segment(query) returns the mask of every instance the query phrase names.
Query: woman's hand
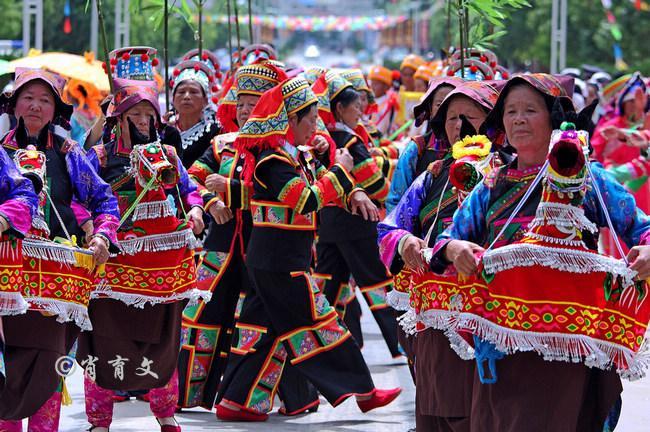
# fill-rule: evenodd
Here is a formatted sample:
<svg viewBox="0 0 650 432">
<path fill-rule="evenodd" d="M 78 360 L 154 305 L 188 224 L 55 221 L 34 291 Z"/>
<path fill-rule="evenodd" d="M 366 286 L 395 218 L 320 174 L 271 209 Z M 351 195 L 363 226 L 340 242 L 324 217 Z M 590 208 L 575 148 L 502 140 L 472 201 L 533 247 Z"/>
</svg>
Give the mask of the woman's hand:
<svg viewBox="0 0 650 432">
<path fill-rule="evenodd" d="M 81 227 L 85 234 L 86 241 L 89 245 L 91 240 L 94 233 L 94 223 L 92 219 L 90 219 L 84 223 Z"/>
<path fill-rule="evenodd" d="M 203 214 L 203 210 L 199 207 L 193 207 L 187 214 L 188 219 L 193 225 L 193 233 L 198 236 L 204 229 Z"/>
<path fill-rule="evenodd" d="M 636 246 L 629 250 L 627 257 L 627 261 L 628 259 L 630 269 L 637 271 L 638 275 L 638 279 L 644 280 L 650 277 L 650 246 Z"/>
<path fill-rule="evenodd" d="M 315 135 L 311 142 L 311 144 L 318 155 L 323 155 L 327 150 L 328 152 L 330 144 L 329 143 L 323 136 L 319 135 Z"/>
<path fill-rule="evenodd" d="M 401 256 L 406 266 L 413 270 L 421 270 L 426 268 L 426 263 L 422 255 L 422 251 L 426 246 L 425 241 L 411 234 L 404 242 L 401 252 Z"/>
<path fill-rule="evenodd" d="M 352 214 L 358 215 L 367 221 L 377 222 L 379 219 L 379 210 L 375 204 L 369 198 L 365 191 L 361 190 L 355 190 L 350 197 L 350 205 Z"/>
<path fill-rule="evenodd" d="M 99 265 L 104 264 L 108 261 L 109 257 L 108 245 L 107 241 L 102 236 L 96 235 L 90 240 L 89 245 L 89 250 L 93 252 L 95 263 Z"/>
<path fill-rule="evenodd" d="M 220 174 L 211 174 L 206 177 L 205 186 L 209 191 L 214 193 L 217 192 L 225 192 L 227 187 L 228 179 Z"/>
<path fill-rule="evenodd" d="M 453 263 L 458 273 L 469 276 L 477 272 L 478 268 L 478 259 L 476 258 L 476 254 L 480 254 L 484 252 L 484 249 L 476 244 L 468 241 L 460 240 L 452 240 L 447 245 L 444 253 L 445 257 L 448 261 Z"/>
<path fill-rule="evenodd" d="M 354 162 L 352 156 L 346 148 L 336 149 L 335 159 L 335 163 L 341 165 L 347 172 L 351 171 L 354 166 Z"/>
<path fill-rule="evenodd" d="M 221 225 L 226 223 L 233 218 L 233 215 L 231 209 L 225 205 L 222 201 L 218 201 L 209 207 L 209 212 L 212 217 L 217 224 Z"/>
<path fill-rule="evenodd" d="M 0 217 L 0 234 L 4 233 L 5 231 L 9 230 L 10 226 L 8 220 L 1 216 Z"/>
<path fill-rule="evenodd" d="M 626 136 L 626 143 L 628 146 L 635 147 L 641 149 L 647 149 L 649 144 L 647 139 L 640 133 L 635 130 Z"/>
</svg>

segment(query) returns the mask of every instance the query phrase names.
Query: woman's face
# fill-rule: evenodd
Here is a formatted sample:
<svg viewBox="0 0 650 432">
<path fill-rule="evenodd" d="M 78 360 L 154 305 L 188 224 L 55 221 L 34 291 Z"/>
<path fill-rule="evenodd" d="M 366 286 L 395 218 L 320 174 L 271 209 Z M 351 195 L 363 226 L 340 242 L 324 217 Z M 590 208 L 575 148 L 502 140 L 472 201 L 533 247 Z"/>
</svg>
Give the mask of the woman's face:
<svg viewBox="0 0 650 432">
<path fill-rule="evenodd" d="M 401 81 L 406 91 L 414 91 L 415 85 L 415 78 L 414 80 L 415 70 L 410 67 L 405 67 L 400 70 Z"/>
<path fill-rule="evenodd" d="M 541 93 L 526 84 L 513 87 L 505 98 L 503 117 L 503 122 L 508 142 L 517 150 L 518 156 L 524 163 L 539 163 L 531 158 L 539 159 L 540 154 L 546 155 L 552 131 L 551 118 L 544 98 Z"/>
<path fill-rule="evenodd" d="M 256 105 L 259 98 L 258 96 L 250 95 L 245 95 L 243 94 L 238 97 L 236 108 L 236 114 L 237 122 L 240 128 L 246 123 Z"/>
<path fill-rule="evenodd" d="M 310 107 L 309 112 L 298 121 L 298 116 L 294 114 L 289 116 L 289 124 L 293 133 L 295 146 L 306 145 L 317 130 L 317 122 L 318 116 L 317 105 L 315 104 Z"/>
<path fill-rule="evenodd" d="M 485 110 L 476 102 L 466 96 L 459 95 L 457 96 L 452 96 L 447 112 L 445 124 L 445 129 L 448 140 L 452 144 L 461 139 L 460 134 L 462 124 L 461 115 L 464 115 L 477 131 L 488 116 Z"/>
<path fill-rule="evenodd" d="M 16 118 L 22 118 L 28 131 L 31 136 L 36 136 L 46 124 L 53 120 L 56 107 L 55 98 L 50 87 L 39 80 L 27 84 L 21 89 L 16 100 L 14 111 Z"/>
<path fill-rule="evenodd" d="M 445 85 L 437 89 L 434 93 L 431 110 L 431 115 L 430 119 L 433 119 L 437 113 L 440 106 L 449 93 L 453 90 L 453 87 Z"/>
<path fill-rule="evenodd" d="M 207 98 L 200 84 L 194 81 L 186 80 L 178 85 L 174 92 L 173 103 L 174 107 L 179 114 L 191 115 L 200 113 L 208 103 Z"/>
<path fill-rule="evenodd" d="M 368 95 L 367 91 L 359 91 L 360 102 L 361 106 L 361 112 L 364 113 L 366 112 L 369 104 Z"/>
<path fill-rule="evenodd" d="M 369 80 L 369 84 L 371 89 L 372 90 L 374 95 L 378 98 L 383 96 L 387 93 L 391 86 L 381 81 L 377 80 Z"/>
<path fill-rule="evenodd" d="M 141 101 L 126 111 L 120 118 L 120 124 L 122 135 L 126 141 L 128 138 L 130 143 L 130 135 L 128 135 L 129 127 L 127 119 L 130 119 L 131 121 L 140 133 L 148 136 L 149 132 L 149 125 L 151 116 L 156 121 L 157 117 L 157 113 L 151 104 L 147 101 Z"/>
<path fill-rule="evenodd" d="M 428 82 L 422 79 L 416 77 L 415 82 L 414 89 L 416 92 L 420 92 L 422 93 L 426 92 L 428 84 Z"/>
<path fill-rule="evenodd" d="M 360 98 L 358 97 L 345 107 L 342 103 L 337 103 L 335 111 L 335 116 L 336 120 L 343 123 L 349 127 L 353 129 L 358 125 L 360 119 L 362 114 Z"/>
</svg>

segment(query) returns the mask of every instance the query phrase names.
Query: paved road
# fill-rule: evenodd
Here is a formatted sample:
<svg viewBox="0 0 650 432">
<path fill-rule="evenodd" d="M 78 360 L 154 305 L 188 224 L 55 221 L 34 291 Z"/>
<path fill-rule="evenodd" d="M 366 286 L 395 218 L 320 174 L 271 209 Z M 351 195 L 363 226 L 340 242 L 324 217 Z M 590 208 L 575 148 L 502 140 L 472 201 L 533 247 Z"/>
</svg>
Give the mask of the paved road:
<svg viewBox="0 0 650 432">
<path fill-rule="evenodd" d="M 414 406 L 414 390 L 408 370 L 404 362 L 397 362 L 392 360 L 375 324 L 367 310 L 364 314 L 363 322 L 366 333 L 366 345 L 363 351 L 377 385 L 385 388 L 403 386 L 404 392 L 395 403 L 388 407 L 365 414 L 360 413 L 353 400 L 349 400 L 335 409 L 330 406 L 322 399 L 320 408 L 317 413 L 289 419 L 274 413 L 266 423 L 228 423 L 217 420 L 214 414 L 200 409 L 185 411 L 177 416 L 185 432 L 211 431 L 222 430 L 236 432 L 252 431 L 313 432 L 405 432 L 414 426 L 413 414 Z M 625 389 L 623 395 L 623 411 L 617 432 L 650 432 L 650 376 L 633 383 L 624 382 Z M 115 419 L 110 431 L 121 432 L 155 432 L 159 429 L 145 402 L 131 401 L 115 405 Z M 80 432 L 88 427 L 84 410 L 82 377 L 78 368 L 68 381 L 69 390 L 73 399 L 73 404 L 63 408 L 60 430 L 64 432 Z"/>
</svg>

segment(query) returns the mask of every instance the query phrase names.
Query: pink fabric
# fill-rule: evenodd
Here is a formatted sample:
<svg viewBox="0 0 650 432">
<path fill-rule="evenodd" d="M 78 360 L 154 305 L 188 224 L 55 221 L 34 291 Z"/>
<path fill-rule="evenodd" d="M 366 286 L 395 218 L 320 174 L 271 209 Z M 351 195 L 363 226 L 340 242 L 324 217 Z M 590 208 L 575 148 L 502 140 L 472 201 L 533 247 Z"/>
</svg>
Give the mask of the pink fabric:
<svg viewBox="0 0 650 432">
<path fill-rule="evenodd" d="M 105 389 L 99 386 L 86 375 L 84 379 L 86 412 L 89 423 L 94 426 L 109 428 L 113 417 L 114 391 Z M 165 386 L 158 388 L 149 391 L 150 408 L 155 417 L 160 418 L 173 417 L 175 412 L 178 400 L 178 375 L 176 370 L 170 380 Z"/>
<path fill-rule="evenodd" d="M 193 207 L 197 206 L 203 208 L 203 200 L 201 196 L 198 191 L 198 190 L 191 192 L 184 197 L 183 200 L 184 204 L 186 207 L 186 211 L 188 211 Z"/>
<path fill-rule="evenodd" d="M 28 425 L 28 432 L 55 432 L 59 430 L 60 411 L 62 396 L 62 392 L 55 392 L 36 413 L 29 418 Z M 22 432 L 22 420 L 0 420 L 0 431 L 5 432 Z"/>
<path fill-rule="evenodd" d="M 178 387 L 179 383 L 177 370 L 175 370 L 169 382 L 165 386 L 158 388 L 149 390 L 150 408 L 155 417 L 160 418 L 173 417 L 175 412 L 179 396 L 178 393 Z"/>
<path fill-rule="evenodd" d="M 95 219 L 94 224 L 94 234 L 101 234 L 107 237 L 113 244 L 117 244 L 117 230 L 119 226 L 119 220 L 113 215 L 104 213 L 100 215 Z"/>
<path fill-rule="evenodd" d="M 84 385 L 86 412 L 89 423 L 94 426 L 108 428 L 112 422 L 113 412 L 113 391 L 105 389 L 99 386 L 88 376 L 84 374 Z"/>
<path fill-rule="evenodd" d="M 14 199 L 12 199 L 0 204 L 0 214 L 8 219 L 8 221 L 13 228 L 22 233 L 26 233 L 29 231 L 32 222 L 31 217 L 25 217 L 31 214 L 29 206 L 22 202 Z"/>
<path fill-rule="evenodd" d="M 33 415 L 29 418 L 28 427 L 28 432 L 54 432 L 59 430 L 59 425 L 61 406 L 62 396 L 62 392 L 55 392 L 41 408 Z"/>
<path fill-rule="evenodd" d="M 5 432 L 22 432 L 22 420 L 0 420 L 0 431 Z"/>
<path fill-rule="evenodd" d="M 404 237 L 411 234 L 408 231 L 400 229 L 395 229 L 384 236 L 381 241 L 379 247 L 380 257 L 385 266 L 390 267 L 395 257 L 398 253 L 398 248 L 400 240 Z"/>
<path fill-rule="evenodd" d="M 71 204 L 71 208 L 74 214 L 76 219 L 79 226 L 81 226 L 89 220 L 93 218 L 90 212 L 78 202 L 73 200 Z"/>
</svg>

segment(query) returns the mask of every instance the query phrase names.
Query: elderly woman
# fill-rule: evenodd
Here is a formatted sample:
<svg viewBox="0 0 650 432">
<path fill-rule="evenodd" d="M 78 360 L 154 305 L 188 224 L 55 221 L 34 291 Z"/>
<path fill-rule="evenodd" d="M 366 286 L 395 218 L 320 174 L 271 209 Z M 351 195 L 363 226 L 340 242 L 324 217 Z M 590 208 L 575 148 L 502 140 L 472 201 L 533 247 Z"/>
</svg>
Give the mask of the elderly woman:
<svg viewBox="0 0 650 432">
<path fill-rule="evenodd" d="M 477 186 L 454 215 L 453 222 L 438 238 L 431 263 L 433 271 L 441 272 L 451 263 L 461 274 L 475 274 L 478 264 L 476 256 L 491 244 L 546 160 L 553 125 L 550 116 L 551 108 L 557 99 L 568 109 L 572 105 L 563 86 L 552 76 L 541 74 L 517 76 L 508 82 L 488 119 L 488 123 L 505 130 L 508 141 L 517 151 L 517 158 L 497 171 L 494 176 Z M 546 361 L 535 352 L 519 352 L 497 362 L 498 381 L 490 385 L 481 384 L 477 375 L 474 379 L 471 418 L 471 430 L 527 431 L 531 432 L 557 430 L 601 431 L 608 413 L 622 390 L 617 372 L 587 368 L 582 364 Z M 628 258 L 633 269 L 639 272 L 639 279 L 646 279 L 650 274 L 650 247 L 644 245 L 650 232 L 650 219 L 636 207 L 634 199 L 596 163 L 591 168 L 604 198 L 615 228 L 631 249 Z M 494 246 L 499 247 L 517 241 L 533 218 L 541 196 L 542 188 L 538 186 L 514 219 L 513 227 Z M 590 189 L 585 198 L 585 216 L 599 226 L 607 226 L 606 218 L 594 191 Z M 595 245 L 592 238 L 587 244 Z"/>
<path fill-rule="evenodd" d="M 432 123 L 439 141 L 444 149 L 435 163 L 439 168 L 426 170 L 416 179 L 390 214 L 378 225 L 379 241 L 383 262 L 390 267 L 392 273 L 397 274 L 405 267 L 410 270 L 422 269 L 424 265 L 421 252 L 426 245 L 423 239 L 431 229 L 433 240 L 450 223 L 451 217 L 458 206 L 458 192 L 448 184 L 449 169 L 453 161 L 448 143 L 454 143 L 461 139 L 461 114 L 466 115 L 473 129 L 478 129 L 486 118 L 498 96 L 497 90 L 489 84 L 464 84 L 459 82 L 457 87 L 449 93 L 442 103 Z M 469 424 L 474 364 L 460 359 L 452 350 L 442 331 L 429 328 L 402 343 L 410 348 L 415 362 L 416 400 L 416 425 L 418 431 L 444 430 L 457 431 L 469 431 Z M 395 303 L 408 304 L 408 293 L 394 293 L 390 296 L 405 296 L 406 300 Z"/>
<path fill-rule="evenodd" d="M 44 153 L 46 157 L 46 185 L 50 199 L 41 204 L 45 222 L 51 239 L 73 235 L 83 240 L 84 234 L 71 207 L 73 200 L 89 210 L 94 222 L 94 230 L 89 237 L 88 247 L 93 251 L 96 263 L 106 263 L 110 246 L 115 243 L 115 232 L 119 218 L 117 202 L 111 193 L 110 188 L 94 171 L 78 144 L 56 134 L 54 124 L 70 118 L 73 109 L 61 99 L 63 80 L 59 77 L 41 70 L 17 70 L 14 92 L 2 96 L 19 124 L 2 139 L 2 145 L 12 154 L 19 149 L 33 148 Z M 21 418 L 30 417 L 30 430 L 57 430 L 60 410 L 62 379 L 53 366 L 57 359 L 69 353 L 79 333 L 79 327 L 73 322 L 58 322 L 57 316 L 29 310 L 26 314 L 4 318 L 7 381 L 0 397 L 0 419 L 0 429 L 10 431 L 21 430 Z M 41 282 L 56 285 L 63 282 L 53 281 Z"/>
<path fill-rule="evenodd" d="M 164 198 L 138 204 L 130 219 L 125 220 L 118 233 L 122 246 L 136 235 L 143 243 L 154 241 L 154 246 L 137 246 L 132 254 L 123 253 L 109 260 L 106 269 L 105 283 L 98 287 L 89 308 L 94 331 L 84 333 L 79 341 L 78 355 L 81 360 L 99 358 L 92 375 L 87 364 L 85 381 L 86 411 L 91 429 L 97 431 L 107 430 L 112 422 L 113 390 L 148 390 L 151 409 L 163 432 L 177 432 L 181 430 L 174 417 L 178 396 L 178 376 L 176 371 L 181 335 L 181 318 L 186 299 L 193 299 L 202 294 L 196 291 L 194 259 L 191 250 L 192 238 L 186 235 L 190 225 L 196 234 L 203 230 L 201 198 L 171 146 L 164 146 L 163 150 L 170 162 L 175 164 L 179 179 L 176 187 L 163 191 Z M 161 123 L 155 82 L 115 78 L 115 95 L 107 112 L 107 121 L 112 125 L 119 125 L 119 138 L 93 147 L 88 154 L 89 160 L 101 177 L 110 184 L 123 212 L 136 205 L 137 189 L 142 180 L 130 168 L 135 145 L 158 142 L 157 126 Z M 152 234 L 140 225 L 132 229 L 137 220 L 168 227 L 170 231 Z M 169 218 L 174 218 L 184 209 L 189 226 L 183 228 L 175 222 L 176 229 L 171 229 Z M 123 365 L 124 375 L 121 379 L 109 362 L 121 357 L 133 360 Z M 176 241 L 171 236 L 175 232 L 186 233 Z M 144 373 L 148 361 L 154 374 Z M 132 278 L 140 280 L 139 284 L 132 284 Z M 157 191 L 153 188 L 144 198 Z"/>
<path fill-rule="evenodd" d="M 176 113 L 175 120 L 175 126 L 180 131 L 182 151 L 180 153 L 184 166 L 188 168 L 210 147 L 212 138 L 222 132 L 221 127 L 215 116 L 215 112 L 211 104 L 212 84 L 215 80 L 213 73 L 204 63 L 197 61 L 185 61 L 177 65 L 174 71 L 175 77 L 172 81 L 173 106 Z"/>
</svg>

